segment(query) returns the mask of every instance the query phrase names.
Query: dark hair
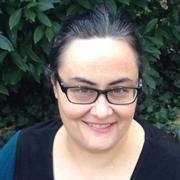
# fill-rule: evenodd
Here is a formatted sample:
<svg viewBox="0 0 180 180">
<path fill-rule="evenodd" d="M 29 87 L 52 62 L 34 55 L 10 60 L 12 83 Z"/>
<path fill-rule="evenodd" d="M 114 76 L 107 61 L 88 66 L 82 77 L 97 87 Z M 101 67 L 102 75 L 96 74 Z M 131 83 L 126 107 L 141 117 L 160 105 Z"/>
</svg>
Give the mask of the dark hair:
<svg viewBox="0 0 180 180">
<path fill-rule="evenodd" d="M 104 7 L 100 7 L 93 10 L 89 10 L 81 14 L 75 15 L 77 16 L 72 17 L 63 24 L 59 32 L 55 38 L 51 49 L 50 58 L 50 68 L 51 72 L 56 72 L 58 67 L 61 63 L 61 56 L 65 48 L 72 40 L 77 39 L 87 39 L 97 37 L 110 37 L 123 40 L 129 43 L 134 50 L 137 55 L 138 59 L 139 76 L 141 77 L 142 71 L 142 65 L 140 58 L 142 50 L 141 49 L 141 44 L 137 33 L 131 22 L 127 16 L 123 14 L 118 13 L 114 14 Z M 59 58 L 59 63 L 58 61 Z"/>
</svg>

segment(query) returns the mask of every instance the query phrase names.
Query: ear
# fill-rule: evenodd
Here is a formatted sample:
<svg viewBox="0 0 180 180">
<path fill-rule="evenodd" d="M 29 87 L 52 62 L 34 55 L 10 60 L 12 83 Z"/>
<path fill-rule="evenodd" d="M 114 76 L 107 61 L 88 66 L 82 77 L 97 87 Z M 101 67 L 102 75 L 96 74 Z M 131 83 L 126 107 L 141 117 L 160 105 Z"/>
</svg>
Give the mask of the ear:
<svg viewBox="0 0 180 180">
<path fill-rule="evenodd" d="M 58 97 L 57 93 L 58 89 L 57 84 L 53 73 L 51 76 L 51 83 L 53 87 L 54 94 L 56 99 L 58 99 Z"/>
</svg>

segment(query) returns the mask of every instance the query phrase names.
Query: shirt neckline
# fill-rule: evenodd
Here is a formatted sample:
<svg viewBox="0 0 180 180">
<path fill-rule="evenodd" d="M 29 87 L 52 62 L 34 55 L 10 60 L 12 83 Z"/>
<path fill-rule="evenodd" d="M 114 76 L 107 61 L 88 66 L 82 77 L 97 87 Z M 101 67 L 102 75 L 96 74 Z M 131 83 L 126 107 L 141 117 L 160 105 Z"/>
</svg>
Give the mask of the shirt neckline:
<svg viewBox="0 0 180 180">
<path fill-rule="evenodd" d="M 139 122 L 138 120 L 138 122 L 142 127 L 144 131 L 145 137 L 143 146 L 137 162 L 132 174 L 130 180 L 135 180 L 142 165 L 145 157 L 146 157 L 146 153 L 148 152 L 147 150 L 149 147 L 148 138 L 149 140 L 149 133 L 150 133 L 147 128 L 145 124 L 141 121 Z M 63 124 L 61 120 L 59 118 L 57 121 L 57 128 L 55 128 L 55 129 L 52 133 L 50 139 L 50 151 L 51 155 L 49 156 L 52 158 L 49 158 L 50 168 L 50 179 L 53 179 L 54 180 L 53 159 L 53 148 L 55 137 L 59 129 Z"/>
</svg>

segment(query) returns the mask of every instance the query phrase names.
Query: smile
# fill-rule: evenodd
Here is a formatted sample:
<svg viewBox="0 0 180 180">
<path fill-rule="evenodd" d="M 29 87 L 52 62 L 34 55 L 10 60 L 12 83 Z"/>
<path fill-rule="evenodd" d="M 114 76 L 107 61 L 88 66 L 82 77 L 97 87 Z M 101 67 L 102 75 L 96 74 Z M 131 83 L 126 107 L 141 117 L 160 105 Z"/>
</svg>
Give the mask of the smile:
<svg viewBox="0 0 180 180">
<path fill-rule="evenodd" d="M 97 124 L 91 123 L 87 123 L 90 127 L 97 128 L 106 128 L 111 126 L 110 122 L 109 124 Z"/>
<path fill-rule="evenodd" d="M 113 126 L 116 122 L 110 123 L 103 123 L 105 124 L 95 123 L 87 122 L 83 121 L 83 123 L 84 123 L 92 130 L 96 132 L 102 133 L 106 133 L 110 131 Z"/>
</svg>

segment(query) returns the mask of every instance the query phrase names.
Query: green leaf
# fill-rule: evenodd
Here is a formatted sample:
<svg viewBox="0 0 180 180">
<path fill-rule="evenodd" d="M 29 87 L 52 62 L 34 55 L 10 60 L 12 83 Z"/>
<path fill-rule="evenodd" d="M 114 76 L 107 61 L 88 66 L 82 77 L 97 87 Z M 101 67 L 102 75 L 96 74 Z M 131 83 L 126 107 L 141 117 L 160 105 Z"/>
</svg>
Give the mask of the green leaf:
<svg viewBox="0 0 180 180">
<path fill-rule="evenodd" d="M 173 16 L 177 23 L 178 21 L 179 23 L 179 14 L 180 16 L 179 11 L 180 10 L 173 8 L 172 12 Z"/>
<path fill-rule="evenodd" d="M 38 82 L 40 82 L 40 75 L 43 71 L 43 70 L 42 66 L 39 66 L 35 67 L 34 65 L 30 64 L 29 65 L 29 69 L 34 79 Z M 39 68 L 40 67 L 42 68 Z"/>
<path fill-rule="evenodd" d="M 173 27 L 176 31 L 180 33 L 180 24 L 178 25 L 174 25 Z"/>
<path fill-rule="evenodd" d="M 35 30 L 33 38 L 35 44 L 41 40 L 44 34 L 44 30 L 43 26 L 39 25 L 41 26 L 38 26 Z"/>
<path fill-rule="evenodd" d="M 148 76 L 146 80 L 146 83 L 150 88 L 155 89 L 156 89 L 156 85 L 155 81 L 152 77 Z"/>
<path fill-rule="evenodd" d="M 129 6 L 130 2 L 130 0 L 117 0 L 123 4 L 125 4 Z"/>
<path fill-rule="evenodd" d="M 36 71 L 39 77 L 40 77 L 40 75 L 44 72 L 44 68 L 45 68 L 43 64 L 37 64 L 36 67 Z"/>
<path fill-rule="evenodd" d="M 148 47 L 150 48 L 146 49 L 146 52 L 150 53 L 151 55 L 152 56 L 158 59 L 160 59 L 161 52 L 156 48 L 152 47 Z"/>
<path fill-rule="evenodd" d="M 146 52 L 150 54 L 152 56 L 158 59 L 160 58 L 160 55 L 161 53 L 157 47 L 156 47 L 151 43 L 147 41 L 146 42 L 144 46 L 144 52 Z"/>
<path fill-rule="evenodd" d="M 172 30 L 173 35 L 176 37 L 179 42 L 180 40 L 180 26 L 174 26 L 174 28 Z"/>
<path fill-rule="evenodd" d="M 35 22 L 36 15 L 34 11 L 30 9 L 26 9 L 24 12 L 24 15 L 29 22 Z"/>
<path fill-rule="evenodd" d="M 16 26 L 19 22 L 21 17 L 22 11 L 22 9 L 20 9 L 16 10 L 10 17 L 9 22 L 10 29 L 11 29 Z"/>
<path fill-rule="evenodd" d="M 68 4 L 72 3 L 72 0 L 61 0 L 61 4 L 65 6 L 70 5 Z M 54 0 L 53 3 L 57 2 L 58 4 L 59 2 L 59 0 Z"/>
<path fill-rule="evenodd" d="M 40 22 L 45 25 L 49 27 L 51 27 L 52 24 L 47 15 L 43 13 L 38 13 L 37 16 Z"/>
<path fill-rule="evenodd" d="M 178 80 L 175 80 L 173 84 L 175 85 L 173 86 L 177 86 L 175 87 L 180 88 L 180 79 L 176 79 Z"/>
<path fill-rule="evenodd" d="M 0 63 L 3 63 L 3 61 L 5 58 L 7 54 L 7 52 L 5 51 L 1 51 L 0 54 Z"/>
<path fill-rule="evenodd" d="M 47 28 L 45 33 L 47 38 L 49 42 L 53 39 L 54 35 L 54 30 L 53 32 L 52 28 Z"/>
<path fill-rule="evenodd" d="M 42 1 L 38 3 L 38 8 L 40 11 L 44 11 L 54 8 L 54 7 L 51 1 Z"/>
<path fill-rule="evenodd" d="M 157 127 L 159 129 L 160 129 L 165 125 L 161 124 L 163 123 L 157 122 L 154 124 L 156 128 Z"/>
<path fill-rule="evenodd" d="M 10 71 L 12 72 L 8 74 L 11 76 L 10 83 L 11 85 L 15 85 L 16 84 L 21 80 L 22 76 L 22 71 L 20 69 L 16 69 L 18 70 Z"/>
<path fill-rule="evenodd" d="M 168 5 L 167 1 L 160 1 L 160 4 L 163 9 L 167 10 L 168 9 Z"/>
<path fill-rule="evenodd" d="M 22 57 L 15 51 L 11 52 L 11 54 L 12 58 L 15 63 L 22 71 L 26 72 L 27 66 Z"/>
<path fill-rule="evenodd" d="M 148 1 L 146 0 L 132 0 L 132 3 L 134 3 L 138 6 L 144 9 L 147 7 Z"/>
<path fill-rule="evenodd" d="M 172 30 L 173 34 L 176 38 L 179 42 L 180 40 L 180 33 L 176 32 L 178 31 Z"/>
<path fill-rule="evenodd" d="M 54 34 L 58 33 L 60 28 L 61 28 L 61 24 L 57 23 L 58 22 L 53 22 L 52 26 L 54 33 Z"/>
<path fill-rule="evenodd" d="M 10 41 L 4 36 L 0 34 L 0 48 L 5 50 L 9 51 L 9 52 L 14 50 L 14 49 Z"/>
<path fill-rule="evenodd" d="M 88 9 L 91 9 L 91 6 L 89 0 L 78 0 L 78 3 L 82 6 Z"/>
<path fill-rule="evenodd" d="M 38 56 L 33 50 L 31 47 L 27 46 L 26 48 L 25 46 L 25 50 L 27 54 L 34 62 L 41 63 L 42 61 Z"/>
<path fill-rule="evenodd" d="M 151 36 L 147 36 L 146 38 L 148 39 L 154 44 L 159 47 L 163 46 L 163 40 L 161 36 L 153 36 L 155 37 Z"/>
<path fill-rule="evenodd" d="M 50 43 L 44 39 L 43 39 L 42 43 L 40 45 L 43 51 L 43 53 L 47 55 L 48 57 L 50 52 L 51 47 L 51 43 Z"/>
<path fill-rule="evenodd" d="M 9 95 L 9 91 L 8 90 L 5 86 L 1 85 L 0 86 L 0 93 L 5 95 Z"/>
<path fill-rule="evenodd" d="M 4 80 L 6 84 L 14 85 L 16 84 L 21 80 L 22 76 L 22 71 L 16 67 L 12 67 L 10 68 L 4 72 L 3 73 L 3 80 Z"/>
<path fill-rule="evenodd" d="M 106 7 L 112 12 L 116 12 L 117 10 L 117 6 L 115 1 L 113 0 L 104 0 Z"/>
<path fill-rule="evenodd" d="M 154 54 L 152 54 L 155 58 L 160 59 L 161 51 L 158 49 L 151 49 L 151 52 Z"/>
<path fill-rule="evenodd" d="M 35 7 L 39 4 L 37 2 L 33 1 L 34 2 L 29 2 L 26 6 L 27 9 L 30 9 Z"/>
<path fill-rule="evenodd" d="M 160 78 L 160 76 L 158 72 L 159 71 L 154 70 L 156 69 L 150 68 L 149 67 L 148 74 L 151 75 L 153 77 Z"/>
<path fill-rule="evenodd" d="M 163 107 L 162 106 L 159 112 L 161 118 L 166 119 L 167 117 L 167 113 L 168 113 L 166 109 Z"/>
<path fill-rule="evenodd" d="M 76 14 L 78 12 L 80 12 L 78 11 L 82 8 L 78 5 L 80 4 L 73 4 L 70 6 L 69 7 L 67 10 L 66 15 L 68 16 L 72 16 Z"/>
<path fill-rule="evenodd" d="M 169 35 L 170 34 L 166 31 L 162 29 L 159 29 L 158 32 L 160 35 L 166 39 Z"/>
<path fill-rule="evenodd" d="M 153 18 L 155 19 L 150 20 L 147 25 L 146 25 L 144 30 L 144 34 L 146 34 L 153 30 L 153 28 L 157 25 L 158 21 L 158 18 Z"/>
<path fill-rule="evenodd" d="M 93 3 L 96 4 L 101 4 L 105 2 L 102 0 L 94 0 Z"/>
</svg>

